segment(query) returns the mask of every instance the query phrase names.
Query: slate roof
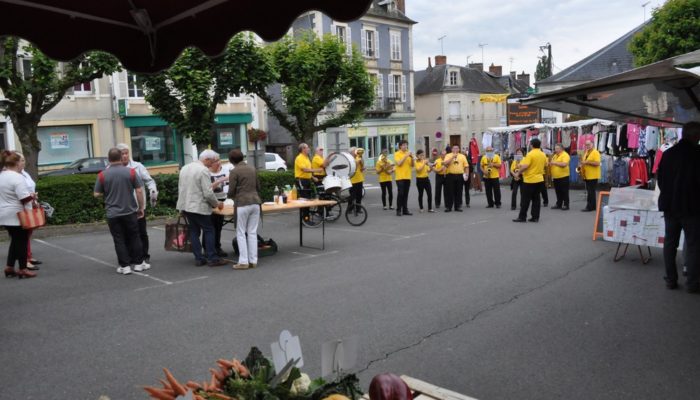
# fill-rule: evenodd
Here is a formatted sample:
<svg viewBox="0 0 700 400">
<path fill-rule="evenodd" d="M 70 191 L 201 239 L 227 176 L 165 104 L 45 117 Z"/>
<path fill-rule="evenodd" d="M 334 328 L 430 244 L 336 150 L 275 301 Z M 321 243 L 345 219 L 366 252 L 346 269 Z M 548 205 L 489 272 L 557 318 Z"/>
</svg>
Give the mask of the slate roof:
<svg viewBox="0 0 700 400">
<path fill-rule="evenodd" d="M 441 65 L 415 72 L 416 86 L 414 90 L 415 95 L 453 91 L 464 91 L 478 93 L 505 93 L 506 89 L 494 78 L 487 73 L 479 70 L 460 66 Z M 446 70 L 448 66 L 459 68 L 461 77 L 462 86 L 452 86 L 446 85 Z"/>
<path fill-rule="evenodd" d="M 634 68 L 632 55 L 628 48 L 628 46 L 634 36 L 644 28 L 650 21 L 646 21 L 621 37 L 594 53 L 573 65 L 543 80 L 537 81 L 536 84 L 588 81 L 610 76 L 630 70 Z"/>
<path fill-rule="evenodd" d="M 388 11 L 386 5 L 378 5 L 383 1 L 379 0 L 373 0 L 372 5 L 367 11 L 366 16 L 373 16 L 381 18 L 392 19 L 412 24 L 416 24 L 417 22 L 412 20 L 396 8 L 392 11 Z"/>
<path fill-rule="evenodd" d="M 496 76 L 488 74 L 498 81 L 500 85 L 506 89 L 509 93 L 514 94 L 522 94 L 527 92 L 528 86 L 525 81 L 522 80 L 512 79 L 510 75 Z"/>
</svg>

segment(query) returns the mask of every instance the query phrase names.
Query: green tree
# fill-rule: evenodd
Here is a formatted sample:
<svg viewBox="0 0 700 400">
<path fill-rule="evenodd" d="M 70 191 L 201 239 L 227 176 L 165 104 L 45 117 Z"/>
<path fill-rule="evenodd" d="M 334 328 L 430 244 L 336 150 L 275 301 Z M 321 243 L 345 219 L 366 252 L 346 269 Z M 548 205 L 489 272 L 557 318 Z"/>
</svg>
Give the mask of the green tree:
<svg viewBox="0 0 700 400">
<path fill-rule="evenodd" d="M 633 55 L 636 66 L 641 66 L 696 50 L 700 47 L 700 0 L 669 0 L 661 7 L 653 10 L 651 21 L 645 28 L 632 39 L 629 48 Z"/>
<path fill-rule="evenodd" d="M 263 92 L 274 80 L 275 76 L 268 58 L 249 34 L 238 34 L 231 39 L 222 55 L 215 58 L 209 58 L 201 50 L 194 48 L 187 48 L 169 69 L 158 74 L 138 76 L 139 81 L 143 82 L 146 100 L 154 109 L 154 113 L 160 116 L 176 129 L 192 139 L 199 151 L 209 147 L 215 127 L 215 115 L 217 106 L 225 101 L 228 95 L 237 95 L 244 92 L 251 93 Z"/>
<path fill-rule="evenodd" d="M 536 81 L 540 81 L 545 79 L 549 77 L 550 73 L 548 67 L 547 56 L 542 56 L 539 60 L 536 67 L 535 73 L 535 77 Z"/>
<path fill-rule="evenodd" d="M 119 61 L 109 54 L 101 52 L 88 52 L 69 62 L 59 63 L 49 58 L 34 46 L 15 37 L 0 37 L 0 87 L 5 97 L 11 101 L 4 112 L 10 119 L 17 133 L 27 164 L 26 170 L 36 179 L 38 168 L 38 155 L 41 150 L 41 144 L 37 137 L 38 125 L 44 115 L 58 104 L 68 90 L 76 85 L 93 80 L 120 70 Z M 30 60 L 31 70 L 27 70 L 23 60 Z"/>
<path fill-rule="evenodd" d="M 286 37 L 264 49 L 270 56 L 281 88 L 282 99 L 277 99 L 267 92 L 255 92 L 267 104 L 269 111 L 298 141 L 307 141 L 312 138 L 314 133 L 332 127 L 356 123 L 362 120 L 365 110 L 374 102 L 374 85 L 367 72 L 363 58 L 354 47 L 349 56 L 346 45 L 330 34 L 320 38 L 309 31 L 297 38 Z M 338 112 L 324 113 L 320 119 L 319 115 L 330 102 L 342 101 Z"/>
</svg>

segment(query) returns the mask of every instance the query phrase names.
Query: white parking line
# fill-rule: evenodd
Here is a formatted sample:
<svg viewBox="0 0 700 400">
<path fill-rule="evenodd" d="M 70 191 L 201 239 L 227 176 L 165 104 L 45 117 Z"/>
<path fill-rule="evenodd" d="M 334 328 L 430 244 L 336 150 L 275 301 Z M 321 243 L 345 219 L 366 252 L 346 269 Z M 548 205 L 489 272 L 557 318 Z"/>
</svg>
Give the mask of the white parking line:
<svg viewBox="0 0 700 400">
<path fill-rule="evenodd" d="M 46 246 L 66 252 L 94 262 L 111 268 L 117 268 L 117 266 L 94 257 L 77 252 L 73 250 L 67 249 L 50 243 L 40 239 L 33 239 L 33 240 Z M 133 272 L 133 274 L 148 278 L 166 285 L 172 284 L 172 282 L 155 277 L 151 275 L 140 272 Z"/>
<path fill-rule="evenodd" d="M 192 278 L 179 281 L 169 282 L 158 285 L 149 286 L 135 289 L 134 291 L 140 291 L 168 286 L 184 283 L 200 280 L 209 278 L 207 277 L 209 276 L 201 276 L 193 278 Z"/>
<path fill-rule="evenodd" d="M 290 251 L 290 253 L 297 255 L 299 255 L 305 258 L 313 258 L 321 256 L 331 255 L 339 253 L 339 251 L 335 250 L 318 254 L 313 254 L 300 252 L 294 251 Z"/>
</svg>

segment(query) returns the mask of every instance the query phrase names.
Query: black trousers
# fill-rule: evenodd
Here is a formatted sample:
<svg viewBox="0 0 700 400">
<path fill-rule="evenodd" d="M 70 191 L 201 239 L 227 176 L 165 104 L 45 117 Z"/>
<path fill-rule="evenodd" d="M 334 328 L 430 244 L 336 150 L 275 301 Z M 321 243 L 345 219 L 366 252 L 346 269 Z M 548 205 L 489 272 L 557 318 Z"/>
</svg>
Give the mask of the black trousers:
<svg viewBox="0 0 700 400">
<path fill-rule="evenodd" d="M 6 229 L 11 239 L 6 264 L 7 267 L 13 267 L 17 261 L 19 265 L 19 269 L 26 269 L 27 265 L 27 251 L 28 235 L 29 231 L 24 229 L 20 226 L 5 226 Z"/>
<path fill-rule="evenodd" d="M 383 207 L 387 207 L 387 194 L 388 196 L 388 205 L 390 208 L 393 204 L 393 194 L 392 181 L 387 181 L 385 182 L 380 182 L 381 192 L 381 196 Z"/>
<path fill-rule="evenodd" d="M 410 188 L 410 179 L 403 179 L 401 180 L 396 180 L 397 190 L 397 206 L 396 210 L 397 214 L 406 213 L 408 212 L 407 204 L 408 200 L 408 196 Z"/>
<path fill-rule="evenodd" d="M 666 212 L 664 215 L 665 225 L 665 235 L 663 251 L 666 274 L 666 280 L 670 282 L 677 282 L 678 276 L 676 261 L 676 256 L 680 238 L 681 230 L 685 235 L 686 246 L 685 255 L 685 261 L 687 268 L 687 276 L 686 287 L 691 288 L 697 287 L 700 283 L 699 279 L 700 269 L 698 256 L 698 252 L 700 247 L 699 239 L 700 235 L 700 216 L 680 217 L 668 215 Z"/>
<path fill-rule="evenodd" d="M 143 254 L 141 240 L 139 233 L 138 219 L 136 213 L 125 215 L 107 219 L 110 232 L 112 236 L 119 265 L 123 267 L 133 264 L 140 264 L 143 260 Z"/>
<path fill-rule="evenodd" d="M 518 180 L 513 180 L 511 183 L 511 191 L 512 189 L 511 198 L 511 208 L 516 208 L 517 204 L 517 196 L 519 190 L 521 197 L 521 204 L 522 202 L 523 190 L 523 186 L 524 184 L 522 180 L 522 179 Z"/>
<path fill-rule="evenodd" d="M 471 171 L 468 175 L 468 177 L 467 181 L 463 181 L 463 186 L 465 205 L 468 206 L 470 205 L 470 195 L 469 191 L 471 186 L 472 176 L 472 175 Z"/>
<path fill-rule="evenodd" d="M 519 219 L 526 219 L 528 209 L 532 202 L 531 217 L 534 219 L 539 219 L 540 215 L 540 196 L 542 191 L 545 190 L 545 182 L 540 182 L 538 183 L 523 183 L 522 192 L 521 209 L 520 207 Z"/>
<path fill-rule="evenodd" d="M 418 189 L 418 197 L 419 209 L 423 211 L 423 195 L 425 191 L 427 197 L 428 209 L 432 211 L 432 192 L 430 180 L 426 177 L 427 178 L 416 178 L 416 185 Z"/>
<path fill-rule="evenodd" d="M 353 197 L 355 205 L 356 204 L 361 204 L 363 196 L 362 197 L 363 187 L 363 182 L 357 182 L 359 183 L 354 183 L 350 189 L 350 192 Z"/>
<path fill-rule="evenodd" d="M 493 207 L 494 205 L 499 206 L 501 205 L 501 195 L 499 178 L 484 178 L 487 202 L 489 206 Z"/>
<path fill-rule="evenodd" d="M 587 204 L 586 208 L 590 210 L 596 210 L 596 190 L 598 181 L 596 178 L 591 180 L 585 180 L 585 186 L 587 194 Z"/>
<path fill-rule="evenodd" d="M 435 177 L 435 204 L 438 209 L 441 205 L 441 201 L 443 193 L 446 187 L 445 184 L 446 176 L 444 175 L 436 174 Z"/>
<path fill-rule="evenodd" d="M 142 256 L 143 260 L 150 260 L 149 247 L 149 239 L 147 230 L 147 226 L 146 217 L 138 219 L 138 223 L 139 235 L 141 241 L 142 249 Z"/>
<path fill-rule="evenodd" d="M 548 190 L 546 184 L 546 182 L 543 182 L 543 184 L 541 188 L 541 193 L 542 201 L 543 205 L 547 206 L 549 202 L 548 195 Z"/>
<path fill-rule="evenodd" d="M 461 208 L 462 202 L 462 189 L 464 181 L 462 175 L 463 174 L 447 174 L 446 179 L 445 204 L 446 209 L 450 209 L 454 208 L 457 209 Z"/>
<path fill-rule="evenodd" d="M 216 213 L 211 213 L 211 219 L 214 230 L 214 242 L 215 250 L 222 250 L 221 241 L 221 236 L 222 230 L 224 223 L 224 216 Z M 203 240 L 203 244 L 207 241 Z"/>
<path fill-rule="evenodd" d="M 567 176 L 565 177 L 553 179 L 553 183 L 555 191 L 556 197 L 556 206 L 560 207 L 564 206 L 569 207 L 569 177 Z"/>
</svg>

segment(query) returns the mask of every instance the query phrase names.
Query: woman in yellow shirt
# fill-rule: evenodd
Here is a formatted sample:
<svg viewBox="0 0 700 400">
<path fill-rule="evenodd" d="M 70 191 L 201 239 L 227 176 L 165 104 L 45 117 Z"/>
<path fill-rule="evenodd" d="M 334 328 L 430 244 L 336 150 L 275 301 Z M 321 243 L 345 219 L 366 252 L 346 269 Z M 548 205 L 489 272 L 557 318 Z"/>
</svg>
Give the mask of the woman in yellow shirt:
<svg viewBox="0 0 700 400">
<path fill-rule="evenodd" d="M 395 152 L 394 159 L 396 164 L 395 169 L 395 177 L 397 188 L 397 202 L 396 215 L 398 216 L 407 215 L 409 216 L 413 214 L 408 211 L 407 205 L 408 195 L 410 188 L 410 182 L 412 167 L 414 164 L 414 156 L 408 149 L 408 140 L 401 140 L 399 143 L 399 150 Z"/>
<path fill-rule="evenodd" d="M 375 166 L 379 179 L 381 190 L 381 195 L 383 207 L 383 210 L 394 209 L 393 204 L 392 174 L 394 170 L 394 166 L 388 158 L 388 153 L 387 149 L 382 149 L 380 157 Z M 387 193 L 388 195 L 388 208 L 387 205 Z"/>
<path fill-rule="evenodd" d="M 428 208 L 428 212 L 434 213 L 432 206 L 432 193 L 429 175 L 431 168 L 430 163 L 426 160 L 424 151 L 420 149 L 416 152 L 417 159 L 415 163 L 416 177 L 416 184 L 418 191 L 419 212 L 424 213 L 423 202 L 423 193 L 425 192 L 427 196 Z"/>
<path fill-rule="evenodd" d="M 522 148 L 517 148 L 515 154 L 514 159 L 511 163 L 510 169 L 512 177 L 511 188 L 512 192 L 511 197 L 511 210 L 516 210 L 517 195 L 519 190 L 522 198 L 523 183 L 521 171 L 519 170 L 519 166 L 524 157 Z"/>
<path fill-rule="evenodd" d="M 443 150 L 435 161 L 435 166 L 434 164 L 433 170 L 435 173 L 435 183 L 436 187 L 435 194 L 435 204 L 436 208 L 440 208 L 442 194 L 446 187 L 445 183 L 446 177 L 446 173 L 447 169 L 444 163 L 444 158 L 446 154 L 446 150 Z M 467 192 L 468 194 L 468 187 Z"/>
<path fill-rule="evenodd" d="M 556 144 L 554 154 L 550 162 L 552 178 L 556 196 L 556 204 L 550 208 L 556 209 L 569 210 L 569 185 L 570 169 L 569 165 L 570 161 L 570 157 L 561 144 Z"/>
<path fill-rule="evenodd" d="M 355 172 L 351 178 L 352 186 L 350 190 L 352 195 L 354 199 L 355 204 L 361 204 L 362 198 L 363 196 L 362 191 L 363 193 L 364 174 L 365 168 L 363 159 L 364 149 L 358 148 L 352 153 L 355 158 L 356 168 Z"/>
</svg>

